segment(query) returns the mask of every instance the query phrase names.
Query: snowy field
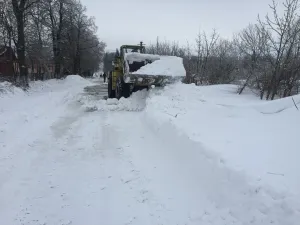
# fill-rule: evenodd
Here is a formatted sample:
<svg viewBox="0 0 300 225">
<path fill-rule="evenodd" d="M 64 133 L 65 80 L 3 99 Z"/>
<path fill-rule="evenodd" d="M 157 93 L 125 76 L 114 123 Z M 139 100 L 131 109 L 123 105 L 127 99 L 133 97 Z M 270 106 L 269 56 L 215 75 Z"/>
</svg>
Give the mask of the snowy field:
<svg viewBox="0 0 300 225">
<path fill-rule="evenodd" d="M 291 97 L 270 102 L 260 100 L 249 91 L 240 96 L 235 93 L 237 87 L 230 85 L 223 85 L 204 87 L 197 87 L 193 85 L 175 84 L 162 89 L 154 89 L 135 93 L 129 99 L 105 99 L 107 84 L 103 84 L 96 80 L 86 80 L 77 76 L 69 76 L 64 80 L 32 83 L 30 91 L 26 93 L 5 83 L 0 83 L 0 225 L 83 225 L 141 225 L 197 225 L 201 224 L 224 225 L 230 224 L 241 225 L 298 225 L 300 220 L 300 192 L 299 135 L 300 113 L 296 108 Z M 295 102 L 300 105 L 300 96 L 294 96 Z"/>
</svg>

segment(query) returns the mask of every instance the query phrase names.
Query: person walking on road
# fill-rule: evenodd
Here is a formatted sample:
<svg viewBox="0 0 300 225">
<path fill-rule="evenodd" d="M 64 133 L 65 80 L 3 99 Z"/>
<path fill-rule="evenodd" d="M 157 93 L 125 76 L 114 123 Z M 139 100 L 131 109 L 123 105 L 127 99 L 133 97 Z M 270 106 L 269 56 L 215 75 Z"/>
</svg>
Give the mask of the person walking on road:
<svg viewBox="0 0 300 225">
<path fill-rule="evenodd" d="M 107 76 L 105 72 L 103 74 L 104 83 L 106 83 L 106 76 Z"/>
</svg>

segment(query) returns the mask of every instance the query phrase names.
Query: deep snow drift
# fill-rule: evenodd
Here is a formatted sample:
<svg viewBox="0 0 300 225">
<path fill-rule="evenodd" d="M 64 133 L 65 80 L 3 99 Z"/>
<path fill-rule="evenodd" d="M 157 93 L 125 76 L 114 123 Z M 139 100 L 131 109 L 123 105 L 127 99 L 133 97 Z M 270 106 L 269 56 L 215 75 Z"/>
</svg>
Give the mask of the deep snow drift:
<svg viewBox="0 0 300 225">
<path fill-rule="evenodd" d="M 205 87 L 197 87 L 193 85 L 175 84 L 162 89 L 154 89 L 135 93 L 131 98 L 102 100 L 101 91 L 88 95 L 83 93 L 86 86 L 93 87 L 95 81 L 81 78 L 77 76 L 70 76 L 63 80 L 52 80 L 44 82 L 35 82 L 31 84 L 32 89 L 26 93 L 6 84 L 2 86 L 3 92 L 0 96 L 0 221 L 6 225 L 31 224 L 64 225 L 98 224 L 113 225 L 126 224 L 139 225 L 168 224 L 193 225 L 204 224 L 221 225 L 225 224 L 254 225 L 276 224 L 281 225 L 298 225 L 300 217 L 299 178 L 299 154 L 296 136 L 299 122 L 299 114 L 290 98 L 269 102 L 261 101 L 249 91 L 240 96 L 235 94 L 236 86 L 224 85 Z M 299 96 L 294 96 L 295 103 L 300 101 Z"/>
<path fill-rule="evenodd" d="M 218 156 L 224 164 L 251 175 L 256 180 L 258 185 L 268 184 L 279 191 L 298 194 L 300 199 L 300 166 L 299 162 L 300 155 L 298 138 L 300 119 L 300 112 L 297 110 L 291 97 L 273 101 L 260 101 L 250 90 L 241 96 L 236 94 L 237 89 L 235 85 L 221 85 L 202 87 L 198 87 L 194 85 L 177 84 L 166 88 L 161 94 L 153 93 L 147 100 L 147 105 L 146 112 L 149 117 L 154 117 L 158 127 L 167 122 L 175 126 L 179 132 L 183 132 L 192 140 L 199 142 L 208 150 Z M 300 102 L 300 95 L 293 97 L 296 104 Z"/>
<path fill-rule="evenodd" d="M 23 94 L 23 91 L 19 88 L 16 87 L 9 82 L 0 82 L 0 97 L 6 95 L 4 96 L 12 95 Z"/>
</svg>

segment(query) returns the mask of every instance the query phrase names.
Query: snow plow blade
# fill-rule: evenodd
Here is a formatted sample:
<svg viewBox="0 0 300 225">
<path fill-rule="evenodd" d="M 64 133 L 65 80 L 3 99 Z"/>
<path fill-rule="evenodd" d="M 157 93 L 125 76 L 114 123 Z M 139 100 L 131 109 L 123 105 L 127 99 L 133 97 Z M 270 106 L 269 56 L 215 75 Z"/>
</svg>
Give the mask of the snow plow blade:
<svg viewBox="0 0 300 225">
<path fill-rule="evenodd" d="M 135 53 L 126 53 L 125 56 L 124 79 L 125 83 L 132 83 L 138 86 L 163 85 L 171 83 L 182 80 L 186 76 L 186 72 L 183 63 L 183 59 L 179 57 L 173 56 L 164 56 L 147 54 Z"/>
<path fill-rule="evenodd" d="M 124 79 L 126 83 L 133 83 L 138 86 L 149 86 L 153 85 L 158 86 L 162 86 L 173 83 L 179 81 L 180 81 L 185 77 L 175 77 L 167 75 L 156 75 L 138 74 L 128 74 L 123 77 L 126 79 Z"/>
</svg>

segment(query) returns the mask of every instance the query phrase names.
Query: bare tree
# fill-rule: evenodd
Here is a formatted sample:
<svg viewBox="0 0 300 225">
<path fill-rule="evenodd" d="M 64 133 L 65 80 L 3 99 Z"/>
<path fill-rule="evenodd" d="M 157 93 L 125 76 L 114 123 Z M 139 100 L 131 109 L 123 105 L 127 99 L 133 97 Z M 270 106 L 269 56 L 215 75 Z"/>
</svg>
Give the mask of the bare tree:
<svg viewBox="0 0 300 225">
<path fill-rule="evenodd" d="M 52 42 L 50 36 L 50 30 L 46 20 L 48 13 L 45 6 L 45 2 L 41 1 L 33 6 L 29 13 L 29 19 L 26 31 L 27 55 L 27 62 L 31 68 L 31 79 L 35 80 L 37 79 L 44 80 L 42 79 L 53 78 L 53 74 L 49 69 L 49 64 L 51 64 L 53 56 L 51 48 L 51 44 Z"/>
<path fill-rule="evenodd" d="M 52 69 L 54 64 L 54 77 L 61 78 L 63 74 L 69 74 L 74 73 L 82 75 L 90 75 L 98 69 L 103 59 L 105 43 L 100 40 L 96 34 L 97 30 L 94 20 L 86 15 L 86 10 L 79 0 L 1 0 L 0 17 L 0 44 L 16 48 L 17 56 L 19 64 L 19 83 L 26 88 L 28 85 L 28 78 L 35 79 L 38 77 L 41 79 L 48 78 L 53 78 L 50 74 L 50 67 Z M 31 69 L 31 74 L 28 74 L 28 69 Z"/>
<path fill-rule="evenodd" d="M 206 61 L 206 66 L 210 68 L 206 68 L 206 72 L 208 75 L 208 83 L 211 84 L 226 84 L 230 83 L 234 81 L 236 77 L 237 67 L 237 63 L 238 61 L 236 52 L 234 46 L 233 42 L 224 39 L 220 39 L 211 51 L 211 57 L 209 57 Z"/>
<path fill-rule="evenodd" d="M 162 41 L 161 42 L 157 36 L 156 42 L 155 44 L 149 43 L 151 44 L 147 46 L 146 50 L 148 53 L 155 54 L 163 55 L 178 56 L 182 56 L 182 57 L 186 54 L 186 50 L 184 47 L 180 47 L 179 43 L 175 41 L 168 41 L 166 40 Z"/>
<path fill-rule="evenodd" d="M 215 28 L 212 33 L 211 33 L 209 38 L 205 32 L 199 32 L 196 39 L 197 62 L 196 71 L 196 77 L 201 80 L 200 81 L 201 84 L 208 81 L 207 67 L 208 61 L 211 56 L 212 51 L 215 46 L 217 43 L 219 36 L 216 31 Z"/>
<path fill-rule="evenodd" d="M 245 80 L 240 88 L 239 87 L 238 93 L 241 94 L 245 88 L 249 85 L 253 88 L 256 84 L 256 88 L 262 89 L 260 82 L 263 76 L 266 72 L 266 64 L 264 56 L 268 54 L 269 51 L 267 47 L 268 39 L 268 35 L 264 29 L 262 29 L 257 25 L 250 24 L 248 27 L 241 31 L 237 38 L 234 43 L 236 43 L 242 58 L 242 67 L 239 69 L 245 73 L 245 77 L 241 77 Z"/>
<path fill-rule="evenodd" d="M 300 30 L 299 21 L 299 16 L 297 15 L 297 11 L 299 8 L 299 0 L 286 0 L 283 4 L 284 9 L 284 13 L 282 17 L 280 17 L 278 12 L 277 5 L 274 0 L 270 7 L 272 10 L 272 18 L 267 15 L 264 22 L 259 17 L 259 24 L 260 28 L 267 36 L 268 41 L 267 43 L 268 51 L 266 55 L 265 55 L 271 65 L 272 69 L 270 73 L 270 78 L 265 83 L 264 94 L 266 91 L 266 99 L 271 99 L 273 100 L 276 95 L 279 94 L 279 90 L 282 82 L 285 78 L 286 73 L 290 66 L 292 61 L 290 60 L 293 58 L 295 46 L 299 44 L 299 34 Z"/>
<path fill-rule="evenodd" d="M 12 5 L 12 2 L 9 0 L 4 0 L 1 2 L 0 13 L 0 27 L 2 40 L 1 38 L 0 41 L 2 41 L 2 44 L 6 46 L 12 47 L 13 43 L 16 43 L 17 41 L 17 26 L 15 17 Z"/>
<path fill-rule="evenodd" d="M 19 65 L 19 69 L 20 75 L 19 84 L 23 87 L 28 87 L 28 72 L 26 63 L 25 52 L 25 31 L 27 12 L 38 0 L 11 0 L 14 14 L 16 20 L 17 28 L 17 40 L 15 44 L 17 48 L 17 52 Z"/>
<path fill-rule="evenodd" d="M 52 44 L 53 52 L 53 57 L 55 65 L 55 77 L 59 79 L 62 75 L 62 70 L 61 66 L 62 62 L 61 51 L 62 34 L 64 26 L 65 3 L 65 0 L 45 0 L 44 3 L 44 7 L 46 8 L 48 16 L 47 21 L 47 23 L 51 31 Z"/>
</svg>

